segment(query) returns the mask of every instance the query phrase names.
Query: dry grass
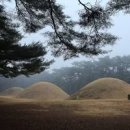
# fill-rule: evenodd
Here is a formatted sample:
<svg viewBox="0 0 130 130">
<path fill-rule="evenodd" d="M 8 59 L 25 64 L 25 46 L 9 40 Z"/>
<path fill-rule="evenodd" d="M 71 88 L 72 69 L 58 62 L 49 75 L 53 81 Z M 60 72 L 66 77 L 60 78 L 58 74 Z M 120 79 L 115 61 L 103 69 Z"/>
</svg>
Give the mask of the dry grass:
<svg viewBox="0 0 130 130">
<path fill-rule="evenodd" d="M 35 102 L 35 100 L 29 99 L 16 98 L 12 96 L 0 96 L 0 105 L 5 104 L 14 104 L 12 103 L 17 104 L 26 103 L 24 102 L 29 103 L 31 102 L 31 103 Z"/>
<path fill-rule="evenodd" d="M 0 96 L 0 130 L 130 130 L 130 102 L 123 95 L 122 99 L 103 99 L 95 100 L 97 99 L 79 100 L 40 100 L 42 99 L 46 99 L 45 94 L 52 97 L 48 99 L 54 99 L 56 95 L 60 92 L 61 96 L 65 93 L 60 89 L 54 85 L 49 83 L 40 83 L 32 86 L 22 92 L 28 92 L 23 94 L 29 99 Z M 96 90 L 96 94 L 100 93 L 101 96 L 106 98 L 110 93 L 110 92 L 114 92 L 114 94 L 120 95 L 120 98 L 124 93 L 124 95 L 128 93 L 129 89 L 128 88 L 128 84 L 120 80 L 114 79 L 102 79 L 91 83 L 89 87 L 85 87 L 80 90 L 80 94 L 84 91 L 89 88 L 89 92 L 93 92 L 90 88 L 96 89 L 95 84 L 97 85 L 98 90 Z M 101 93 L 101 91 L 105 93 L 103 89 L 103 85 L 106 92 L 106 96 Z M 32 92 L 31 97 L 28 93 Z M 106 84 L 107 82 L 107 86 L 105 86 Z M 117 92 L 115 93 L 115 89 Z M 38 100 L 31 100 L 36 99 Z M 44 89 L 44 94 L 43 92 Z M 45 92 L 46 89 L 46 94 Z"/>
<path fill-rule="evenodd" d="M 0 129 L 3 130 L 129 130 L 130 128 L 130 102 L 126 100 L 77 100 L 55 101 L 45 101 L 41 102 L 41 101 L 30 102 L 26 100 L 26 101 L 19 102 L 17 98 L 17 102 L 15 99 L 8 99 L 8 101 L 15 100 L 9 103 L 3 98 L 0 98 Z"/>
<path fill-rule="evenodd" d="M 1 92 L 0 93 L 1 96 L 16 96 L 21 93 L 24 89 L 20 87 L 13 87 L 8 89 L 7 89 Z"/>
<path fill-rule="evenodd" d="M 56 100 L 61 99 L 65 99 L 69 97 L 69 95 L 62 90 L 62 89 L 55 85 L 51 83 L 45 82 L 41 82 L 34 84 L 31 86 L 27 88 L 21 93 L 16 97 L 23 98 L 31 99 L 42 100 L 53 100 L 51 99 Z"/>
<path fill-rule="evenodd" d="M 129 85 L 125 82 L 121 80 L 113 78 L 101 78 L 103 79 L 99 79 L 90 83 L 81 89 L 76 93 L 73 95 L 72 95 L 71 99 L 127 99 L 128 94 L 130 94 L 130 89 Z"/>
</svg>

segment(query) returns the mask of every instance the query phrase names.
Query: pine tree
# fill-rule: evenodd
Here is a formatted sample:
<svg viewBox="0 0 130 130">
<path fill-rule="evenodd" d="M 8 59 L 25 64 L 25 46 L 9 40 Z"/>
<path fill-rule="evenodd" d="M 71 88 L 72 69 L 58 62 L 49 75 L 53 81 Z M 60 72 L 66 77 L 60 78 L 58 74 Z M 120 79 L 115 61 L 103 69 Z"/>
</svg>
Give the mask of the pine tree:
<svg viewBox="0 0 130 130">
<path fill-rule="evenodd" d="M 26 31 L 33 32 L 34 32 L 41 28 L 45 28 L 47 26 L 51 26 L 53 30 L 53 31 L 48 32 L 49 39 L 48 45 L 51 46 L 52 52 L 54 56 L 63 56 L 65 60 L 66 59 L 79 56 L 79 54 L 86 55 L 96 55 L 104 53 L 106 53 L 106 51 L 102 50 L 102 46 L 103 47 L 108 44 L 114 44 L 117 38 L 117 37 L 105 32 L 103 30 L 111 27 L 112 25 L 110 18 L 110 14 L 102 7 L 98 4 L 97 3 L 93 6 L 88 6 L 85 4 L 80 0 L 78 0 L 79 4 L 81 4 L 83 8 L 84 9 L 79 12 L 80 17 L 80 21 L 73 21 L 71 18 L 64 14 L 64 12 L 62 6 L 58 4 L 56 0 L 37 0 L 39 1 L 33 0 L 15 0 L 17 12 L 19 19 L 24 23 Z M 81 31 L 75 30 L 76 25 L 77 26 L 83 30 Z"/>
<path fill-rule="evenodd" d="M 56 0 L 14 0 L 16 5 L 16 10 L 18 18 L 23 24 L 26 32 L 35 32 L 48 26 L 52 27 L 53 31 L 47 31 L 49 38 L 48 46 L 49 45 L 54 56 L 63 56 L 65 60 L 73 57 L 78 57 L 80 54 L 88 56 L 89 55 L 96 55 L 106 53 L 102 48 L 107 45 L 113 45 L 117 39 L 117 37 L 109 33 L 105 30 L 108 29 L 112 26 L 111 16 L 112 16 L 122 10 L 125 10 L 126 13 L 129 13 L 130 9 L 130 0 L 110 0 L 105 7 L 101 6 L 97 0 L 93 6 L 91 3 L 83 3 L 82 0 L 77 0 L 82 7 L 83 7 L 79 14 L 79 21 L 74 21 L 64 13 L 62 6 L 58 4 Z M 7 15 L 3 10 L 3 6 L 1 6 L 1 18 L 0 22 L 1 22 L 0 26 L 1 30 L 1 40 L 0 44 L 1 48 L 0 55 L 1 55 L 0 64 L 1 62 L 0 73 L 3 75 L 8 77 L 9 75 L 14 76 L 20 74 L 33 74 L 33 72 L 39 72 L 47 67 L 49 63 L 44 62 L 40 57 L 46 53 L 44 48 L 40 44 L 35 44 L 22 46 L 17 42 L 20 40 L 21 36 L 16 30 L 14 26 L 7 17 Z M 81 28 L 81 31 L 77 30 L 76 27 Z M 27 54 L 22 54 L 25 50 Z M 11 1 L 7 0 L 5 1 Z"/>
<path fill-rule="evenodd" d="M 20 33 L 16 30 L 17 26 L 17 24 L 13 24 L 11 21 L 11 19 L 9 19 L 5 11 L 4 12 L 4 8 L 1 4 L 0 7 L 0 75 L 7 77 L 13 77 L 23 74 L 27 76 L 32 74 L 39 73 L 45 69 L 49 66 L 51 62 L 49 62 L 45 61 L 43 57 L 46 53 L 45 48 L 43 48 L 41 44 L 37 43 L 35 43 L 28 45 L 22 45 L 18 42 L 20 41 L 22 37 Z"/>
</svg>

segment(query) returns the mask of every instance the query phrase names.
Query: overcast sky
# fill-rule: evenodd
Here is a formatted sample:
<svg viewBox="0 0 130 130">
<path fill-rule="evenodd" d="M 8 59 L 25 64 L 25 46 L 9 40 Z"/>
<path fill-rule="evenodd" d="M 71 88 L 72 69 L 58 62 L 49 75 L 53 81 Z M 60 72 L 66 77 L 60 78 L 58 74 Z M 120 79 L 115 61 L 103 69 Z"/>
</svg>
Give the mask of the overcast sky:
<svg viewBox="0 0 130 130">
<path fill-rule="evenodd" d="M 112 50 L 113 51 L 106 55 L 113 56 L 111 57 L 115 56 L 120 55 L 118 56 L 129 55 L 130 53 L 130 39 L 129 41 L 130 35 L 130 25 L 129 27 L 130 19 L 130 14 L 128 15 L 122 13 L 118 13 L 112 20 L 113 20 L 114 25 L 110 30 L 111 33 L 119 37 L 120 38 L 116 43 L 114 46 L 108 48 Z M 64 6 L 64 10 L 66 14 L 67 14 L 74 18 L 72 19 L 77 19 L 78 17 L 78 10 L 82 8 L 81 5 L 80 7 L 77 1 L 79 0 L 58 0 L 56 1 Z M 51 64 L 51 68 L 57 68 L 65 66 L 70 66 L 70 65 L 73 61 L 77 61 L 86 60 L 89 58 L 83 57 L 79 57 L 81 58 L 72 59 L 64 62 L 62 58 L 58 58 L 54 61 L 56 61 L 52 66 Z M 29 42 L 41 40 L 42 42 L 44 39 L 45 38 L 41 35 L 42 31 L 40 31 L 40 32 L 36 34 L 27 35 L 25 36 L 27 37 L 22 40 L 27 43 Z M 107 1 L 103 1 L 103 4 Z M 85 1 L 87 0 L 83 0 L 81 1 Z M 97 0 L 93 0 L 93 2 L 95 1 Z M 94 56 L 93 58 L 95 58 Z"/>
<path fill-rule="evenodd" d="M 107 48 L 112 50 L 113 51 L 109 53 L 106 55 L 110 55 L 111 57 L 119 55 L 120 56 L 126 55 L 130 55 L 130 25 L 129 27 L 130 23 L 130 14 L 128 15 L 127 13 L 127 15 L 123 13 L 120 13 L 116 15 L 116 16 L 112 18 L 114 26 L 110 29 L 110 32 L 115 35 L 119 37 L 120 38 L 116 43 L 114 46 Z M 59 0 L 57 1 L 61 3 L 61 4 L 65 6 L 65 12 L 70 15 L 75 19 L 77 19 L 78 15 L 78 10 L 81 8 L 78 3 L 78 0 Z M 84 60 L 89 59 L 85 57 L 79 58 L 78 60 L 77 57 L 74 61 Z M 63 64 L 65 65 L 63 66 L 68 65 L 73 61 L 69 61 Z M 51 67 L 55 66 L 53 67 L 58 67 L 58 61 Z M 100 3 L 106 5 L 104 4 L 108 1 L 106 0 L 104 1 L 102 0 L 102 3 Z M 97 0 L 93 0 L 94 3 Z M 87 0 L 83 0 L 81 1 L 85 1 Z M 92 0 L 91 0 L 91 4 L 92 2 Z M 96 58 L 94 57 L 93 57 L 91 58 Z"/>
</svg>

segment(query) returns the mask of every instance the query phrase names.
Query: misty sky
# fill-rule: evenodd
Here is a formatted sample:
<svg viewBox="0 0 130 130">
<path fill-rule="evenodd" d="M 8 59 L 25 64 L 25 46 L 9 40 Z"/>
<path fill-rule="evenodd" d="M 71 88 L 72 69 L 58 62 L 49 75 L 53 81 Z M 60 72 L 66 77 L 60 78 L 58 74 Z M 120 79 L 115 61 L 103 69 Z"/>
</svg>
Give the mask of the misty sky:
<svg viewBox="0 0 130 130">
<path fill-rule="evenodd" d="M 121 13 L 120 13 L 118 14 L 114 17 L 112 18 L 114 26 L 110 29 L 110 32 L 115 35 L 119 37 L 119 39 L 114 46 L 107 48 L 112 50 L 112 52 L 107 54 L 108 55 L 113 56 L 111 57 L 119 55 L 121 56 L 126 55 L 130 55 L 130 26 L 129 27 L 130 19 L 130 13 L 129 15 L 127 14 L 128 15 Z M 61 4 L 65 6 L 65 12 L 70 15 L 75 19 L 77 19 L 78 15 L 78 10 L 83 8 L 81 6 L 80 7 L 77 0 L 59 0 L 57 1 L 61 3 Z M 86 60 L 86 57 L 81 57 L 83 58 L 75 59 L 75 61 L 82 60 Z M 102 0 L 102 4 L 104 4 L 104 6 L 107 1 L 107 0 L 104 1 Z M 56 68 L 58 64 L 56 62 L 53 66 L 55 67 L 56 65 Z M 68 64 L 72 61 L 68 61 L 69 62 L 65 62 L 67 63 L 63 65 L 66 65 Z M 94 3 L 97 0 L 93 0 Z M 92 0 L 89 0 L 87 1 L 91 1 L 92 4 Z M 86 0 L 82 0 L 82 1 L 86 1 Z M 91 57 L 94 58 L 96 57 Z"/>
<path fill-rule="evenodd" d="M 129 50 L 130 50 L 129 38 L 130 30 L 129 22 L 130 24 L 130 14 L 128 15 L 122 13 L 118 13 L 117 15 L 112 18 L 114 25 L 110 30 L 111 33 L 119 37 L 120 38 L 116 43 L 115 45 L 111 47 L 107 47 L 106 49 L 110 49 L 113 51 L 107 54 L 107 55 L 111 56 L 115 56 L 119 55 L 120 56 L 124 55 L 128 55 L 130 54 Z M 79 5 L 77 0 L 58 0 L 56 1 L 64 6 L 64 10 L 66 14 L 72 17 L 74 18 L 72 19 L 78 19 L 78 10 L 83 8 Z M 56 59 L 54 64 L 50 66 L 52 67 L 50 68 L 57 68 L 65 66 L 70 66 L 70 65 L 73 61 L 77 61 L 86 60 L 89 59 L 83 56 L 82 56 L 79 58 L 74 58 L 64 62 L 62 58 L 58 58 Z M 28 43 L 32 42 L 33 41 L 41 41 L 45 40 L 44 36 L 42 35 L 42 31 L 40 31 L 40 32 L 36 34 L 32 34 L 26 35 L 26 37 L 21 41 Z M 103 4 L 107 1 L 103 2 L 105 1 L 102 2 Z M 87 0 L 83 0 L 81 1 L 85 1 Z M 92 1 L 95 2 L 95 0 Z M 47 57 L 50 58 L 50 56 Z M 94 58 L 96 57 L 91 57 Z"/>
</svg>

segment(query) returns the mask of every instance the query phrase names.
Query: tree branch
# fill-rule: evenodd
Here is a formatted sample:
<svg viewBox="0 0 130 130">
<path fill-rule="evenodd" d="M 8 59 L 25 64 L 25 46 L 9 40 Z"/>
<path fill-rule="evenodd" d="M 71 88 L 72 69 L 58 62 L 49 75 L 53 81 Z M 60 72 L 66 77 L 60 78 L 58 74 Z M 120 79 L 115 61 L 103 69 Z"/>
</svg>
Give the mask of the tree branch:
<svg viewBox="0 0 130 130">
<path fill-rule="evenodd" d="M 82 0 L 78 0 L 79 3 L 83 6 L 86 11 L 89 11 L 87 10 L 92 11 L 91 9 L 86 6 L 83 2 L 80 1 Z"/>
<path fill-rule="evenodd" d="M 71 44 L 68 43 L 64 41 L 63 37 L 58 33 L 55 21 L 53 14 L 53 8 L 51 2 L 51 0 L 48 0 L 48 1 L 50 8 L 50 14 L 52 21 L 54 29 L 56 35 L 63 44 L 66 45 L 67 48 L 72 50 L 73 49 L 75 51 L 77 51 L 77 48 Z"/>
</svg>

